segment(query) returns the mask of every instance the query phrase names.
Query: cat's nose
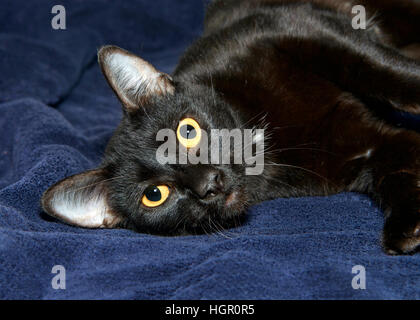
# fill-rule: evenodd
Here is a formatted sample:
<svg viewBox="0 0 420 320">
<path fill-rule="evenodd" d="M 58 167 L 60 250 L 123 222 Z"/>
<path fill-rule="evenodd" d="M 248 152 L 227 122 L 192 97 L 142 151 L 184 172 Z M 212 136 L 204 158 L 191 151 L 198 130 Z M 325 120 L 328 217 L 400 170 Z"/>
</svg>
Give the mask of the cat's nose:
<svg viewBox="0 0 420 320">
<path fill-rule="evenodd" d="M 194 191 L 202 199 L 210 199 L 215 197 L 223 191 L 223 182 L 221 174 L 218 170 L 210 170 L 203 174 L 199 180 Z"/>
<path fill-rule="evenodd" d="M 189 181 L 188 185 L 189 189 L 195 193 L 199 197 L 204 200 L 212 199 L 218 195 L 223 192 L 224 188 L 223 178 L 222 174 L 219 170 L 212 168 L 205 168 L 201 167 L 193 172 L 188 172 L 188 177 L 187 177 Z"/>
</svg>

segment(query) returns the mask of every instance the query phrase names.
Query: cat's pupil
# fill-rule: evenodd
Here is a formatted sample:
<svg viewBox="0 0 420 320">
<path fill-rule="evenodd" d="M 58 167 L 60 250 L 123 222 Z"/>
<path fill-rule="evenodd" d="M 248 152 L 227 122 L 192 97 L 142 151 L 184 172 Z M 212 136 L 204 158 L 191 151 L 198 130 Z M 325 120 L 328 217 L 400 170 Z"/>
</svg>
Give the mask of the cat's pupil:
<svg viewBox="0 0 420 320">
<path fill-rule="evenodd" d="M 150 186 L 148 187 L 147 187 L 144 193 L 144 194 L 150 202 L 151 201 L 156 202 L 161 200 L 161 193 L 159 189 L 155 186 Z"/>
<path fill-rule="evenodd" d="M 195 138 L 197 133 L 196 132 L 195 128 L 191 125 L 187 124 L 188 125 L 183 125 L 180 129 L 180 133 L 183 138 L 187 139 L 191 139 Z"/>
</svg>

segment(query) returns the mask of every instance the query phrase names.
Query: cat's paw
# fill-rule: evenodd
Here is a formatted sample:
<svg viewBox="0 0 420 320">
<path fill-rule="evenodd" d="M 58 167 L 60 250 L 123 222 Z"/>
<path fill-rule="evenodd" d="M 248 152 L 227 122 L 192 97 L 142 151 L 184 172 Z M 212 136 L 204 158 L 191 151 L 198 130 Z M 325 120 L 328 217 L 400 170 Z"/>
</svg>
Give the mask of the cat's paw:
<svg viewBox="0 0 420 320">
<path fill-rule="evenodd" d="M 388 216 L 385 222 L 384 227 L 382 242 L 385 252 L 391 255 L 404 254 L 410 254 L 420 252 L 420 174 L 417 173 L 417 170 L 403 170 L 395 174 L 388 176 L 384 184 L 383 194 L 386 194 L 382 201 L 388 201 L 389 206 L 387 207 Z"/>
<path fill-rule="evenodd" d="M 417 221 L 412 221 L 412 219 L 405 219 L 408 217 L 397 217 L 389 217 L 385 223 L 382 241 L 383 246 L 386 253 L 390 255 L 408 254 L 412 254 L 420 251 L 420 218 L 417 218 Z M 418 211 L 416 215 L 420 215 L 420 211 Z"/>
</svg>

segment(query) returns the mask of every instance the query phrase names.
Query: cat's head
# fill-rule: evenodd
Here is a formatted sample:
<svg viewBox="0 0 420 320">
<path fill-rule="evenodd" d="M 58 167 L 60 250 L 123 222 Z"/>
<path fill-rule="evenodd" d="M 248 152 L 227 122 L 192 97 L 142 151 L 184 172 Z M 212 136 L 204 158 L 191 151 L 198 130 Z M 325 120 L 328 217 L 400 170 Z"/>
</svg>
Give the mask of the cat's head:
<svg viewBox="0 0 420 320">
<path fill-rule="evenodd" d="M 103 162 L 99 168 L 67 178 L 50 187 L 43 195 L 42 206 L 47 213 L 70 224 L 90 228 L 108 228 L 123 227 L 145 232 L 172 234 L 207 232 L 223 227 L 228 227 L 239 222 L 239 218 L 256 194 L 265 192 L 259 182 L 264 176 L 245 175 L 246 164 L 191 164 L 189 158 L 186 164 L 177 163 L 163 164 L 157 157 L 157 149 L 170 138 L 157 142 L 158 131 L 168 129 L 174 132 L 175 140 L 190 150 L 201 132 L 209 132 L 213 129 L 230 129 L 241 128 L 244 124 L 240 116 L 209 88 L 175 82 L 169 75 L 157 71 L 151 64 L 124 50 L 114 46 L 105 46 L 98 52 L 99 63 L 107 80 L 123 105 L 123 118 L 108 145 Z M 177 148 L 176 156 L 181 152 Z"/>
</svg>

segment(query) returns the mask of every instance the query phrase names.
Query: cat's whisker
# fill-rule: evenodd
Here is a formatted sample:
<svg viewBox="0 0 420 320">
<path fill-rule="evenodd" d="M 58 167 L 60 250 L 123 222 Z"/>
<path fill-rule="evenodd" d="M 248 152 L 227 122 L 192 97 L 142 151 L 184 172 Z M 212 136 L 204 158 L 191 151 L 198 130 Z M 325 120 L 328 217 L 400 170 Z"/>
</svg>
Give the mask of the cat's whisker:
<svg viewBox="0 0 420 320">
<path fill-rule="evenodd" d="M 237 237 L 238 235 L 237 233 L 224 228 L 223 227 L 218 221 L 217 224 L 218 225 L 220 229 L 225 231 L 226 235 L 229 235 L 229 238 L 232 239 L 234 238 L 232 237 Z"/>
<path fill-rule="evenodd" d="M 317 151 L 327 153 L 329 154 L 338 156 L 338 154 L 334 153 L 324 149 L 314 148 L 297 148 L 293 147 L 291 148 L 285 148 L 279 149 L 280 152 L 292 150 L 302 150 Z"/>
<path fill-rule="evenodd" d="M 211 236 L 211 232 L 210 234 L 207 232 L 206 225 L 203 225 L 201 222 L 200 227 L 204 232 L 207 236 Z"/>
<path fill-rule="evenodd" d="M 145 107 L 143 105 L 142 110 L 143 108 L 144 112 L 151 122 L 154 121 L 152 119 L 148 114 Z"/>
<path fill-rule="evenodd" d="M 214 236 L 215 233 L 220 234 L 220 230 L 218 230 L 212 220 L 210 214 L 208 217 L 208 223 L 207 225 L 209 226 L 211 235 Z"/>
<path fill-rule="evenodd" d="M 214 223 L 218 229 L 219 229 L 221 234 L 227 238 L 230 239 L 232 239 L 231 234 L 229 231 L 229 230 L 224 229 L 220 224 L 219 222 L 215 221 L 213 221 L 213 225 Z"/>
<path fill-rule="evenodd" d="M 223 233 L 223 228 L 218 224 L 216 225 L 217 222 L 214 221 L 210 219 L 209 220 L 213 225 L 215 229 L 216 232 L 224 237 L 228 239 L 233 239 L 227 235 Z"/>
<path fill-rule="evenodd" d="M 299 125 L 289 125 L 285 126 L 278 126 L 271 128 L 274 130 L 280 130 L 290 128 L 299 127 Z"/>
<path fill-rule="evenodd" d="M 214 108 L 217 104 L 215 95 L 215 91 L 214 87 L 212 74 L 209 72 L 210 79 L 211 83 L 211 88 L 213 100 Z"/>
<path fill-rule="evenodd" d="M 327 153 L 336 156 L 338 156 L 338 154 L 329 151 L 324 149 L 316 148 L 310 148 L 298 147 L 299 145 L 295 147 L 291 147 L 283 148 L 272 149 L 273 147 L 272 145 L 268 147 L 268 148 L 261 151 L 259 153 L 253 154 L 254 157 L 262 154 L 267 155 L 279 154 L 279 153 L 287 151 L 297 151 L 301 150 L 310 151 L 317 151 Z M 248 149 L 248 148 L 252 146 L 252 143 L 251 145 L 247 145 L 244 149 L 244 151 Z M 248 158 L 249 159 L 245 159 L 245 161 L 252 160 Z"/>
<path fill-rule="evenodd" d="M 328 183 L 334 184 L 329 180 L 329 179 L 309 169 L 303 168 L 303 167 L 286 164 L 268 163 L 270 164 L 263 164 L 266 166 L 274 166 L 287 167 L 302 170 L 306 172 L 310 173 L 324 180 Z"/>
<path fill-rule="evenodd" d="M 276 180 L 276 183 L 278 183 L 282 185 L 287 186 L 289 188 L 291 188 L 295 190 L 295 191 L 299 191 L 299 189 L 298 188 L 294 186 L 279 180 Z"/>
<path fill-rule="evenodd" d="M 172 230 L 173 232 L 177 232 L 176 231 L 181 224 L 182 222 L 183 224 L 186 220 L 187 216 L 181 216 L 179 220 L 175 226 Z M 185 230 L 185 226 L 184 224 L 184 228 Z"/>
<path fill-rule="evenodd" d="M 251 118 L 243 124 L 240 128 L 241 129 L 243 129 L 247 124 L 251 123 L 254 119 L 258 117 L 265 112 L 267 115 L 267 112 L 263 111 L 259 112 L 258 114 Z"/>
<path fill-rule="evenodd" d="M 337 155 L 337 154 L 324 150 L 320 149 L 304 148 L 285 148 L 283 149 L 265 150 L 262 151 L 257 153 L 253 154 L 254 157 L 261 155 L 273 155 L 281 153 L 287 151 L 300 151 L 298 150 L 307 151 L 317 151 L 327 153 L 333 155 Z M 252 160 L 248 158 L 249 159 L 245 159 L 245 161 Z"/>
</svg>

